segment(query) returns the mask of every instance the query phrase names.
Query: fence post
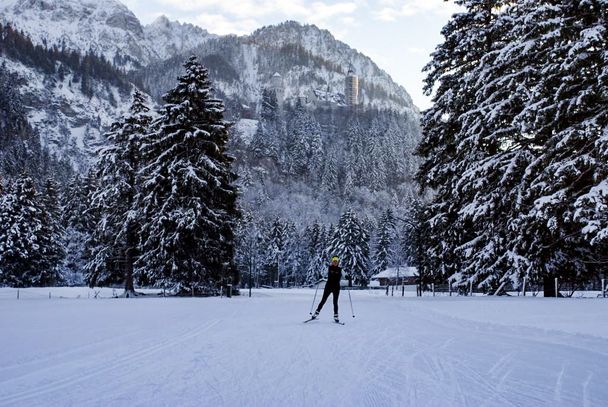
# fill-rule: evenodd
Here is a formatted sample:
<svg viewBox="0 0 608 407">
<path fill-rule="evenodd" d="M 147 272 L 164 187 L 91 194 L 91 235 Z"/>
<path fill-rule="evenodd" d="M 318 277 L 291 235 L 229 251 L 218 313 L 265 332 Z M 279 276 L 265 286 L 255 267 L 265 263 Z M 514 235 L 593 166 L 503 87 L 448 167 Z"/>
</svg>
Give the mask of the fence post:
<svg viewBox="0 0 608 407">
<path fill-rule="evenodd" d="M 558 284 L 558 279 L 559 278 L 555 277 L 555 297 L 557 298 L 559 297 Z"/>
<path fill-rule="evenodd" d="M 18 288 L 17 293 L 17 300 L 19 300 L 20 296 L 20 291 Z"/>
<path fill-rule="evenodd" d="M 435 295 L 435 283 L 432 283 L 432 292 L 434 298 Z"/>
<path fill-rule="evenodd" d="M 394 296 L 394 285 L 392 285 L 391 288 L 391 296 Z"/>
<path fill-rule="evenodd" d="M 470 284 L 469 291 L 469 295 L 472 296 L 473 294 L 473 283 L 471 279 L 469 286 Z"/>
<path fill-rule="evenodd" d="M 51 299 L 51 293 L 49 290 L 49 299 Z"/>
<path fill-rule="evenodd" d="M 449 293 L 450 298 L 452 295 L 452 288 L 451 281 L 448 281 Z"/>
<path fill-rule="evenodd" d="M 605 298 L 606 298 L 606 293 L 605 278 L 603 278 L 602 281 L 602 297 Z"/>
<path fill-rule="evenodd" d="M 523 296 L 526 296 L 526 293 L 527 277 L 524 277 L 523 282 Z"/>
<path fill-rule="evenodd" d="M 402 297 L 404 297 L 405 288 L 405 284 L 403 284 L 402 287 Z"/>
<path fill-rule="evenodd" d="M 194 297 L 194 286 L 192 286 L 191 289 L 191 296 Z"/>
</svg>

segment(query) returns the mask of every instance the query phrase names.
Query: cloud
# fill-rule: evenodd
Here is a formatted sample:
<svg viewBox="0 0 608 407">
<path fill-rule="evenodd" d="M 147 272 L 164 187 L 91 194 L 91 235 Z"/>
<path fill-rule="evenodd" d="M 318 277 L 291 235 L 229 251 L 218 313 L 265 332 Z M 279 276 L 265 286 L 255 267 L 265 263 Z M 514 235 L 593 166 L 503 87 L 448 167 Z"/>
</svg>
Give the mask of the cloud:
<svg viewBox="0 0 608 407">
<path fill-rule="evenodd" d="M 447 2 L 443 0 L 379 0 L 380 10 L 374 13 L 374 18 L 377 20 L 390 22 L 398 20 L 399 18 L 415 16 L 422 14 L 450 15 L 458 11 L 460 7 L 451 2 Z"/>
<path fill-rule="evenodd" d="M 217 14 L 202 13 L 202 14 L 197 15 L 193 23 L 208 30 L 209 32 L 221 35 L 233 34 L 240 35 L 245 35 L 250 33 L 260 27 L 260 23 L 255 19 L 239 19 L 227 18 L 223 15 Z"/>
</svg>

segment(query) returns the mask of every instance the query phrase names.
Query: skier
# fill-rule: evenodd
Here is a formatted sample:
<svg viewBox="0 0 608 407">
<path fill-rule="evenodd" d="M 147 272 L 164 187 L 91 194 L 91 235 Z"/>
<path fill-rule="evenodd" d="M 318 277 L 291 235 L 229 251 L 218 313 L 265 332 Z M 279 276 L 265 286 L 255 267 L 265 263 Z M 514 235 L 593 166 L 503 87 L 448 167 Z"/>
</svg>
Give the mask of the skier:
<svg viewBox="0 0 608 407">
<path fill-rule="evenodd" d="M 340 282 L 342 275 L 341 268 L 338 266 L 339 258 L 334 256 L 331 260 L 331 264 L 328 269 L 327 281 L 324 290 L 322 298 L 312 318 L 312 319 L 316 319 L 330 294 L 333 294 L 334 317 L 334 321 L 339 323 L 338 306 L 338 299 L 340 291 Z"/>
</svg>

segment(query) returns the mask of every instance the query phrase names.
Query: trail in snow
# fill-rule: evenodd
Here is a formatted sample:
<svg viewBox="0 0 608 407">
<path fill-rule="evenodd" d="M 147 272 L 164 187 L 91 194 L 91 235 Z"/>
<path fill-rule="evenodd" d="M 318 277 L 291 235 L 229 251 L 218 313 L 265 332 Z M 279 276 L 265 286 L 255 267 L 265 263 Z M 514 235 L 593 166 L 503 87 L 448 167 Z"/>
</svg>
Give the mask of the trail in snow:
<svg viewBox="0 0 608 407">
<path fill-rule="evenodd" d="M 568 300 L 463 298 L 421 299 L 377 296 L 373 293 L 353 292 L 358 314 L 354 320 L 347 314 L 347 302 L 341 301 L 342 318 L 348 323 L 340 328 L 332 321 L 331 309 L 324 308 L 319 320 L 304 325 L 313 295 L 313 290 L 255 290 L 253 298 L 153 298 L 93 300 L 0 300 L 0 406 L 86 405 L 195 406 L 354 406 L 604 406 L 608 398 L 608 337 L 588 326 L 608 323 L 608 302 L 601 300 Z M 541 321 L 532 328 L 525 316 L 539 308 L 547 312 L 551 308 L 556 312 L 545 328 Z M 486 309 L 483 315 L 470 311 L 457 313 L 475 306 Z M 569 332 L 557 329 L 560 317 Z M 584 321 L 589 312 L 596 320 Z M 516 327 L 512 321 L 527 322 Z M 520 320 L 515 313 L 525 313 Z M 481 318 L 491 314 L 491 321 Z"/>
</svg>

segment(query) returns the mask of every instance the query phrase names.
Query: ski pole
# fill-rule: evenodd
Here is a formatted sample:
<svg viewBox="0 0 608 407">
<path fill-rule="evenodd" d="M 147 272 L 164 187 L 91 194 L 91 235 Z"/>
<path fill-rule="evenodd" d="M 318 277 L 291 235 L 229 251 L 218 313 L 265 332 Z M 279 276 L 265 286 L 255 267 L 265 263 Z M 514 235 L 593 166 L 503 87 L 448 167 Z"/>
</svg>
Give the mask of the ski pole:
<svg viewBox="0 0 608 407">
<path fill-rule="evenodd" d="M 350 305 L 351 307 L 352 317 L 355 318 L 355 317 L 352 301 L 351 295 L 350 291 L 352 290 L 348 289 Z"/>
<path fill-rule="evenodd" d="M 315 301 L 316 301 L 316 298 L 319 285 L 321 280 L 320 279 L 317 283 L 317 287 L 316 288 L 315 293 L 311 307 L 311 310 L 309 314 L 312 315 Z"/>
</svg>

